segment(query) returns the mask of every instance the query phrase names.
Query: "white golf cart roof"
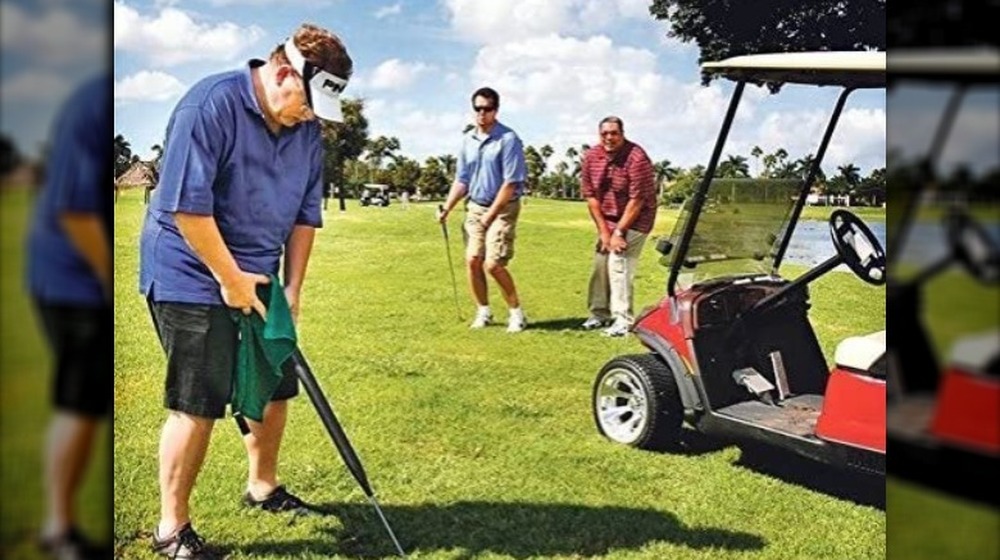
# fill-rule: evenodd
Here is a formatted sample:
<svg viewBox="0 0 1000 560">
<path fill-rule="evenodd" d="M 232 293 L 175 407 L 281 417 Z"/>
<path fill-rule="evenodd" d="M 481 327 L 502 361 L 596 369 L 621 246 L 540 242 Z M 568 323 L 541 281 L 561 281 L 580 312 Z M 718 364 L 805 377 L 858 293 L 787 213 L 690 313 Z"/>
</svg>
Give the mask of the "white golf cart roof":
<svg viewBox="0 0 1000 560">
<path fill-rule="evenodd" d="M 389 189 L 389 185 L 383 184 L 364 184 L 364 188 L 368 189 L 375 190 L 383 191 Z"/>
<path fill-rule="evenodd" d="M 876 88 L 885 87 L 886 75 L 886 53 L 882 51 L 824 51 L 816 52 L 780 53 L 737 56 L 720 61 L 702 63 L 703 71 L 720 75 L 735 81 L 751 81 L 835 86 L 865 88 Z"/>
<path fill-rule="evenodd" d="M 932 81 L 992 83 L 1000 82 L 1000 50 L 993 47 L 966 47 L 960 48 L 916 49 L 894 50 L 889 56 L 888 63 L 891 79 L 896 77 Z"/>
</svg>

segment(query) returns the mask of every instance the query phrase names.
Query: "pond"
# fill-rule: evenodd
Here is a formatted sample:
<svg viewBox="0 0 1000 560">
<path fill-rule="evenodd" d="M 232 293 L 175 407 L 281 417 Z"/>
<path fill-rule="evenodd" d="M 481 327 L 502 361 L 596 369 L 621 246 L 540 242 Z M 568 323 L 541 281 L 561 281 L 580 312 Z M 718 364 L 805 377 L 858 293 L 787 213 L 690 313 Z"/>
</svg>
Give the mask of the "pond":
<svg viewBox="0 0 1000 560">
<path fill-rule="evenodd" d="M 824 220 L 802 220 L 799 224 L 790 242 L 784 262 L 814 267 L 835 254 L 829 231 L 829 223 Z M 908 232 L 902 260 L 909 265 L 925 266 L 944 257 L 948 252 L 944 228 L 939 224 L 917 223 Z M 886 222 L 874 222 L 865 222 L 885 249 L 886 240 Z M 993 223 L 985 226 L 996 243 L 1000 243 L 1000 223 Z M 847 270 L 842 265 L 838 270 Z"/>
</svg>

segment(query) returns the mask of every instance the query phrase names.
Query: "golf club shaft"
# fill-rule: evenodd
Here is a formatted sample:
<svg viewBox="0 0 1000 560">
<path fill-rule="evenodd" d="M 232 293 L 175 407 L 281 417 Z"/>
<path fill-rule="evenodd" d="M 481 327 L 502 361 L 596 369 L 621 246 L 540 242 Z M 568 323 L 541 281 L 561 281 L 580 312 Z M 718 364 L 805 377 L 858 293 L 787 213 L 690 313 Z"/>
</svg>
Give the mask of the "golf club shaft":
<svg viewBox="0 0 1000 560">
<path fill-rule="evenodd" d="M 400 556 L 405 558 L 406 555 L 402 548 L 393 531 L 382 511 L 379 504 L 374 496 L 375 495 L 368 495 L 369 500 L 375 508 L 384 526 L 392 540 Z"/>
<path fill-rule="evenodd" d="M 340 424 L 336 418 L 328 401 L 323 394 L 315 378 L 300 351 L 296 350 L 291 358 L 297 376 L 302 383 L 325 427 L 351 473 L 367 496 L 371 497 L 373 492 L 361 463 Z"/>
<path fill-rule="evenodd" d="M 450 272 L 453 288 L 453 293 L 457 316 L 460 322 L 462 319 L 461 310 L 459 300 L 457 284 L 450 247 L 450 243 L 448 231 L 446 223 L 442 222 L 441 224 L 445 243 Z M 440 213 L 444 213 L 443 205 L 439 205 L 438 209 Z"/>
</svg>

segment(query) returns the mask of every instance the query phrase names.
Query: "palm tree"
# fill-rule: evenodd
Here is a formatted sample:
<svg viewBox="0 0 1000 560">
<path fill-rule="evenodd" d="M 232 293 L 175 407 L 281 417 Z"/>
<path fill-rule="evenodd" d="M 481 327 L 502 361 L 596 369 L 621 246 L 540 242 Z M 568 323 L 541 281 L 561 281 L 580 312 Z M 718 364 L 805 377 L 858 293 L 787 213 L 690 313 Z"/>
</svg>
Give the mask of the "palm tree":
<svg viewBox="0 0 1000 560">
<path fill-rule="evenodd" d="M 554 149 L 550 145 L 546 144 L 539 149 L 539 153 L 542 157 L 546 168 L 548 167 L 548 162 L 549 158 L 553 155 Z"/>
<path fill-rule="evenodd" d="M 366 159 L 372 166 L 372 175 L 370 175 L 370 181 L 374 182 L 374 173 L 381 170 L 383 161 L 387 158 L 391 158 L 395 159 L 395 152 L 401 148 L 398 138 L 392 137 L 379 136 L 376 139 L 369 141 L 366 147 L 367 153 Z"/>
<path fill-rule="evenodd" d="M 114 137 L 114 167 L 115 179 L 122 175 L 129 167 L 132 154 L 130 143 L 125 139 L 123 135 L 119 134 Z"/>
<path fill-rule="evenodd" d="M 751 150 L 751 156 L 755 159 L 757 168 L 756 171 L 757 176 L 760 177 L 761 173 L 761 163 L 760 159 L 763 154 L 763 149 L 759 145 L 755 145 Z"/>
<path fill-rule="evenodd" d="M 666 187 L 666 183 L 671 182 L 676 179 L 680 172 L 680 169 L 672 166 L 670 160 L 664 159 L 654 164 L 654 170 L 656 177 L 657 184 L 659 187 L 658 194 L 658 198 L 662 199 L 664 191 Z"/>
<path fill-rule="evenodd" d="M 749 168 L 746 157 L 737 155 L 729 155 L 726 160 L 720 163 L 717 170 L 716 176 L 722 178 L 749 178 Z"/>
<path fill-rule="evenodd" d="M 447 154 L 439 156 L 436 158 L 441 164 L 443 173 L 447 176 L 449 182 L 454 179 L 456 173 L 457 159 L 454 155 Z"/>
</svg>

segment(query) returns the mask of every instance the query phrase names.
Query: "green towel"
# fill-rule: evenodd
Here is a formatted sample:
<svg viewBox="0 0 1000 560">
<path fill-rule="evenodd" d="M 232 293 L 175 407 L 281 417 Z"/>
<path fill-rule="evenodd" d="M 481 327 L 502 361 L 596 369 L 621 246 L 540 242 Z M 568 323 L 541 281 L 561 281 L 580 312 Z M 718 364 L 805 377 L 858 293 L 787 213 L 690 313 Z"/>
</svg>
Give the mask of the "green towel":
<svg viewBox="0 0 1000 560">
<path fill-rule="evenodd" d="M 234 383 L 232 394 L 231 408 L 233 415 L 241 415 L 259 422 L 263 420 L 264 409 L 283 377 L 281 366 L 296 350 L 297 338 L 290 308 L 284 294 L 283 287 L 273 273 L 270 284 L 257 286 L 258 296 L 267 308 L 266 321 L 255 311 L 246 316 L 239 310 L 231 310 L 231 316 L 238 326 L 240 338 L 235 368 Z"/>
</svg>

